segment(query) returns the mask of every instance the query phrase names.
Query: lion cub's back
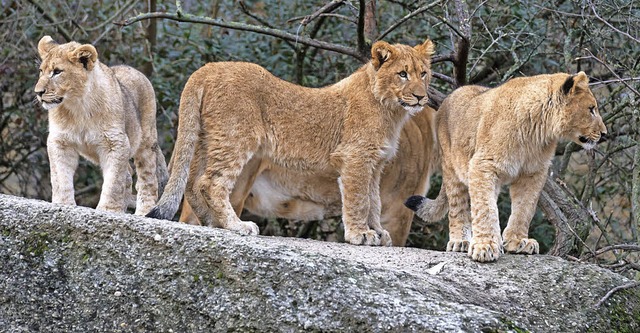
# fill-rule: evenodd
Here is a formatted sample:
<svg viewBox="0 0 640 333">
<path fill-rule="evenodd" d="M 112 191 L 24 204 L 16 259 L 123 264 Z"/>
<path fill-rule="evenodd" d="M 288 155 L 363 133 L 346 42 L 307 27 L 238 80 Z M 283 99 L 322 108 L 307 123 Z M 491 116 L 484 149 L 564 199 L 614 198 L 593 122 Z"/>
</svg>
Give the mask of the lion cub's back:
<svg viewBox="0 0 640 333">
<path fill-rule="evenodd" d="M 157 137 L 156 130 L 156 103 L 154 90 L 148 78 L 141 72 L 129 66 L 123 65 L 110 67 L 120 87 L 122 95 L 121 95 L 126 121 L 126 131 L 133 149 L 132 153 L 136 151 L 143 137 Z M 114 92 L 113 97 L 117 96 Z"/>
<path fill-rule="evenodd" d="M 475 143 L 478 127 L 486 110 L 486 102 L 484 96 L 491 89 L 480 86 L 463 86 L 452 92 L 443 102 L 436 114 L 436 126 L 439 140 L 445 154 L 451 150 L 453 145 L 466 150 L 466 157 L 470 158 L 475 149 Z"/>
<path fill-rule="evenodd" d="M 119 65 L 111 67 L 111 68 L 122 88 L 126 90 L 136 101 L 155 100 L 155 94 L 151 83 L 147 77 L 141 72 L 129 66 L 123 65 Z"/>
</svg>

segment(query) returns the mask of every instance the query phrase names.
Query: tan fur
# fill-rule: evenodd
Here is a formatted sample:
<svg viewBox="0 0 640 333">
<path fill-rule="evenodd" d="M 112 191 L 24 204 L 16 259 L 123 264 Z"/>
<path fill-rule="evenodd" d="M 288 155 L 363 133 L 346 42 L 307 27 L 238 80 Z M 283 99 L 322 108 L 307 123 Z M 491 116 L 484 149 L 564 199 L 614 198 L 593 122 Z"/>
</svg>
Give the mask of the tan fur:
<svg viewBox="0 0 640 333">
<path fill-rule="evenodd" d="M 435 156 L 435 126 L 433 109 L 425 107 L 425 109 L 409 119 L 402 130 L 396 156 L 385 166 L 380 185 L 382 207 L 381 226 L 389 232 L 394 246 L 405 246 L 414 213 L 403 205 L 404 198 L 413 195 L 423 195 L 428 191 L 430 175 L 433 171 Z M 341 215 L 341 199 L 340 192 L 335 174 L 312 174 L 283 168 L 276 165 L 271 165 L 258 175 L 243 206 L 246 210 L 255 215 L 263 217 L 276 217 L 299 221 L 321 220 Z M 188 203 L 184 202 L 179 220 L 192 224 L 200 224 Z M 231 200 L 236 213 L 242 210 L 242 203 Z M 234 188 L 232 199 L 237 192 Z"/>
<path fill-rule="evenodd" d="M 512 79 L 497 88 L 490 89 L 476 86 L 461 87 L 445 99 L 435 118 L 442 155 L 443 187 L 437 200 L 423 199 L 415 208 L 422 219 L 434 221 L 441 218 L 448 200 L 449 212 L 450 238 L 447 251 L 467 251 L 473 259 L 481 262 L 497 260 L 504 248 L 509 252 L 533 254 L 539 252 L 538 242 L 528 237 L 528 230 L 559 139 L 571 140 L 589 150 L 608 132 L 597 109 L 597 102 L 588 86 L 588 78 L 583 71 L 573 76 L 562 73 Z M 501 238 L 496 199 L 503 184 L 511 184 L 510 191 L 512 212 Z"/>
<path fill-rule="evenodd" d="M 141 73 L 130 67 L 124 66 L 108 67 L 100 62 L 95 47 L 89 44 L 70 43 L 58 44 L 48 35 L 39 40 L 38 49 L 42 62 L 40 66 L 40 76 L 35 88 L 38 100 L 48 112 L 49 130 L 47 145 L 51 171 L 52 203 L 75 205 L 73 177 L 78 164 L 79 155 L 100 166 L 103 172 L 104 180 L 97 209 L 118 212 L 125 210 L 131 195 L 132 178 L 129 161 L 133 156 L 137 174 L 137 194 L 136 214 L 144 215 L 152 208 L 168 177 L 166 164 L 157 142 L 155 94 L 149 80 Z"/>
<path fill-rule="evenodd" d="M 331 174 L 339 180 L 342 202 L 342 215 L 345 225 L 345 240 L 353 244 L 391 245 L 390 235 L 380 226 L 380 175 L 385 162 L 394 156 L 402 126 L 412 114 L 421 111 L 427 100 L 426 93 L 430 78 L 430 59 L 434 45 L 428 40 L 423 44 L 412 48 L 405 45 L 376 42 L 372 48 L 372 60 L 346 79 L 326 88 L 304 88 L 278 79 L 260 66 L 247 63 L 210 63 L 193 73 L 186 85 L 181 98 L 178 135 L 171 163 L 173 169 L 165 194 L 149 216 L 170 219 L 177 211 L 183 191 L 199 220 L 206 225 L 213 225 L 247 234 L 258 234 L 255 223 L 240 221 L 230 201 L 231 190 L 238 188 L 239 197 L 246 198 L 261 167 L 272 164 L 288 169 L 310 173 Z"/>
</svg>

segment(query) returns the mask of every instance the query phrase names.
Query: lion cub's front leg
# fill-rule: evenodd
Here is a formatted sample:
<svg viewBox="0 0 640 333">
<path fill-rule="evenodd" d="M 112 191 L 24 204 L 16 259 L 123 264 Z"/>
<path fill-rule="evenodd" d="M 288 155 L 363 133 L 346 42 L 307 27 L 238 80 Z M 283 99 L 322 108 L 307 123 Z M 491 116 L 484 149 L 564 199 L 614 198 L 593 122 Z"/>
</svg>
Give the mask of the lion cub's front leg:
<svg viewBox="0 0 640 333">
<path fill-rule="evenodd" d="M 47 141 L 47 148 L 50 165 L 52 192 L 52 203 L 71 205 L 76 205 L 74 194 L 73 177 L 79 161 L 79 155 L 76 150 L 67 143 L 50 135 Z"/>
<path fill-rule="evenodd" d="M 386 231 L 380 225 L 380 206 L 379 181 L 374 181 L 374 176 L 377 163 L 374 161 L 360 161 L 356 158 L 351 158 L 342 160 L 341 175 L 338 181 L 340 186 L 342 198 L 342 215 L 345 228 L 345 241 L 355 245 L 381 245 L 381 236 L 385 245 L 390 245 L 390 237 Z M 376 226 L 380 226 L 378 231 L 369 228 L 370 225 Z"/>
<path fill-rule="evenodd" d="M 124 212 L 126 208 L 129 197 L 130 190 L 125 188 L 128 182 L 127 178 L 130 168 L 129 164 L 130 148 L 128 137 L 123 133 L 109 133 L 104 135 L 104 140 L 101 146 L 97 148 L 100 161 L 100 165 L 103 171 L 103 184 L 100 199 L 96 209 L 115 212 Z"/>
<path fill-rule="evenodd" d="M 503 233 L 503 243 L 506 251 L 511 253 L 530 254 L 539 254 L 539 243 L 534 239 L 528 238 L 528 234 L 529 226 L 534 214 L 539 195 L 546 179 L 547 170 L 546 168 L 534 174 L 521 176 L 510 185 L 511 206 L 512 210 L 508 223 Z"/>
<path fill-rule="evenodd" d="M 392 246 L 392 239 L 388 231 L 383 228 L 380 222 L 381 212 L 380 182 L 382 170 L 385 166 L 380 166 L 374 170 L 374 174 L 370 186 L 370 206 L 368 220 L 368 226 L 375 231 L 380 237 L 380 243 L 384 246 Z"/>
<path fill-rule="evenodd" d="M 470 243 L 468 252 L 472 259 L 477 261 L 484 262 L 494 261 L 498 259 L 503 252 L 502 245 L 497 204 L 497 196 L 499 192 L 499 181 L 496 172 L 489 162 L 485 161 L 472 159 L 469 168 L 469 191 L 471 208 L 472 224 L 472 238 Z"/>
</svg>

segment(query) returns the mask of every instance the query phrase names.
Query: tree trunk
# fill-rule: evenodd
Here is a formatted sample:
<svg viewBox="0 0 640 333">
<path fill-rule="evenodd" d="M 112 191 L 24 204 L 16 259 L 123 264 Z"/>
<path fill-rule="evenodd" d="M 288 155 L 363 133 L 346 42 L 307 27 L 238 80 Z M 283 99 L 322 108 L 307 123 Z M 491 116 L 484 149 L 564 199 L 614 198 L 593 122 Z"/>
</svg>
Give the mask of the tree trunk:
<svg viewBox="0 0 640 333">
<path fill-rule="evenodd" d="M 372 41 L 376 40 L 376 39 L 379 34 L 377 23 L 376 12 L 377 12 L 376 7 L 376 0 L 372 0 L 367 2 L 366 1 L 365 10 L 364 35 L 365 39 L 367 45 L 371 45 Z"/>
<path fill-rule="evenodd" d="M 157 24 L 156 19 L 150 19 L 149 24 L 147 28 L 147 52 L 149 56 L 147 62 L 146 60 L 142 67 L 142 72 L 148 77 L 152 76 L 153 70 L 153 59 L 152 57 L 154 53 L 156 48 L 157 38 Z M 148 12 L 156 12 L 156 0 L 149 0 L 148 5 Z"/>
</svg>

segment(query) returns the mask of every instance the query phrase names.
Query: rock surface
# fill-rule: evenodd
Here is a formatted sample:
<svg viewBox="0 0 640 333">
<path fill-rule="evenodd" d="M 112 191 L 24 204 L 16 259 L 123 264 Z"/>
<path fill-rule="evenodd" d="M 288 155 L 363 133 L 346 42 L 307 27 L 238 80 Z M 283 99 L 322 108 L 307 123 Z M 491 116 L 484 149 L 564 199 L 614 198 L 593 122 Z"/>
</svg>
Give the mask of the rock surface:
<svg viewBox="0 0 640 333">
<path fill-rule="evenodd" d="M 407 248 L 378 248 L 277 237 L 243 237 L 228 231 L 126 215 L 100 212 L 88 208 L 59 206 L 0 194 L 0 332 L 295 332 L 300 331 L 351 332 L 587 332 L 640 331 L 640 291 L 630 289 L 616 293 L 599 308 L 593 307 L 611 288 L 630 282 L 624 277 L 593 265 L 568 262 L 557 257 L 506 255 L 496 263 L 482 264 L 471 261 L 466 255 Z"/>
</svg>

